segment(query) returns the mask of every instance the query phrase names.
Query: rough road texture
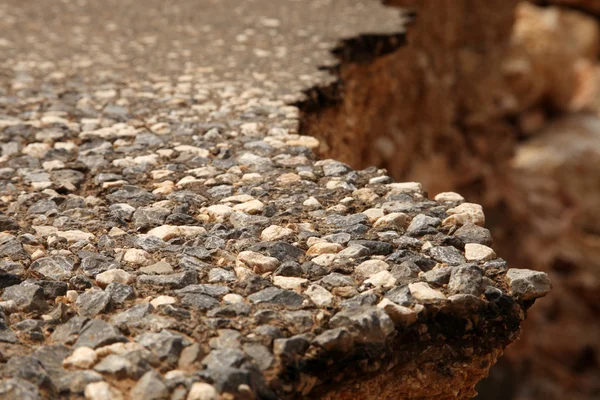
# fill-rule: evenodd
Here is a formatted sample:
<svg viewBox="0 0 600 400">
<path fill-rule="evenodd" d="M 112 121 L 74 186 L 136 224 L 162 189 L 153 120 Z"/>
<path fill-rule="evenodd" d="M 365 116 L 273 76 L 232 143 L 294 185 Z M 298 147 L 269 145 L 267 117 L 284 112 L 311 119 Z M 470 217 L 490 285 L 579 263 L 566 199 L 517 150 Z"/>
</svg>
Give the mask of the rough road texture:
<svg viewBox="0 0 600 400">
<path fill-rule="evenodd" d="M 474 396 L 474 387 L 518 333 L 527 308 L 551 289 L 547 275 L 535 271 L 511 269 L 493 251 L 482 208 L 453 193 L 442 193 L 430 201 L 418 183 L 395 183 L 379 168 L 355 171 L 342 162 L 316 159 L 317 138 L 299 135 L 300 107 L 313 113 L 344 98 L 339 65 L 371 65 L 403 44 L 407 15 L 373 1 L 177 1 L 55 1 L 23 3 L 11 0 L 0 5 L 0 242 L 0 399 L 74 398 L 102 399 L 352 398 L 465 399 Z"/>
</svg>

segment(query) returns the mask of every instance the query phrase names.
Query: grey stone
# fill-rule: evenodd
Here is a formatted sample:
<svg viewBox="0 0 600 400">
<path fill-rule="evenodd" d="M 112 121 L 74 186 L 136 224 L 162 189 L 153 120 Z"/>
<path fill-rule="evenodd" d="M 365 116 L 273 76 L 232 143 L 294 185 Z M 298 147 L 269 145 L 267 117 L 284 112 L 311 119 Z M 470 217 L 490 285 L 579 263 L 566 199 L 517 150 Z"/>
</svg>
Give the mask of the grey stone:
<svg viewBox="0 0 600 400">
<path fill-rule="evenodd" d="M 190 307 L 196 310 L 206 311 L 218 306 L 220 303 L 212 297 L 206 295 L 193 293 L 186 293 L 181 298 L 181 303 L 186 306 Z"/>
<path fill-rule="evenodd" d="M 274 354 L 278 357 L 286 358 L 290 359 L 298 355 L 303 355 L 308 348 L 312 339 L 310 335 L 303 335 L 297 335 L 289 338 L 285 338 L 275 339 L 273 345 L 273 350 Z"/>
<path fill-rule="evenodd" d="M 73 262 L 67 258 L 62 256 L 52 256 L 41 258 L 33 262 L 30 267 L 30 270 L 35 271 L 43 277 L 48 279 L 61 280 L 65 280 L 71 278 L 74 268 Z"/>
<path fill-rule="evenodd" d="M 76 305 L 80 316 L 88 317 L 92 317 L 98 314 L 106 311 L 110 308 L 111 300 L 110 294 L 100 289 L 91 289 L 79 295 L 76 301 Z"/>
<path fill-rule="evenodd" d="M 213 350 L 202 360 L 202 364 L 206 366 L 207 369 L 220 370 L 233 367 L 240 367 L 241 365 L 247 358 L 244 352 L 238 349 L 229 349 L 225 348 L 223 349 L 217 349 Z"/>
<path fill-rule="evenodd" d="M 170 365 L 176 365 L 184 345 L 184 341 L 182 336 L 166 330 L 162 330 L 158 333 L 150 332 L 145 332 L 138 336 L 135 340 L 139 343 L 158 356 L 159 360 L 163 361 Z"/>
<path fill-rule="evenodd" d="M 469 294 L 479 296 L 483 291 L 483 284 L 482 280 L 483 276 L 481 271 L 477 266 L 466 264 L 452 269 L 451 275 L 448 284 L 448 288 L 452 294 Z"/>
<path fill-rule="evenodd" d="M 165 384 L 160 374 L 153 370 L 151 370 L 144 374 L 135 385 L 130 392 L 131 400 L 158 400 L 167 399 L 169 396 L 169 390 Z"/>
<path fill-rule="evenodd" d="M 112 316 L 109 321 L 112 325 L 119 326 L 120 324 L 124 324 L 130 327 L 136 327 L 140 325 L 143 321 L 142 319 L 153 312 L 154 308 L 150 303 L 142 303 L 134 306 L 124 311 L 119 313 Z"/>
<path fill-rule="evenodd" d="M 465 243 L 475 243 L 488 246 L 491 246 L 493 242 L 491 234 L 489 230 L 480 226 L 472 224 L 465 224 L 455 231 L 453 235 L 459 238 Z"/>
<path fill-rule="evenodd" d="M 552 286 L 551 282 L 547 274 L 539 271 L 524 269 L 508 269 L 507 276 L 509 282 L 511 293 L 517 300 L 532 300 L 546 295 L 551 290 Z"/>
<path fill-rule="evenodd" d="M 248 343 L 243 346 L 244 352 L 255 362 L 261 371 L 269 369 L 273 363 L 274 357 L 267 347 L 259 343 Z"/>
<path fill-rule="evenodd" d="M 117 282 L 113 282 L 106 287 L 105 292 L 109 294 L 112 303 L 117 305 L 122 304 L 126 301 L 135 298 L 135 293 L 132 287 L 128 285 L 121 283 Z"/>
<path fill-rule="evenodd" d="M 269 287 L 253 294 L 247 297 L 254 304 L 269 303 L 297 307 L 303 304 L 304 298 L 302 295 L 290 290 L 285 290 L 273 287 Z"/>
<path fill-rule="evenodd" d="M 384 342 L 389 335 L 395 330 L 393 321 L 390 318 L 383 310 L 375 306 L 363 306 L 363 307 L 348 309 L 337 313 L 329 322 L 329 326 L 333 328 L 347 328 L 352 334 L 356 343 L 367 344 Z"/>
<path fill-rule="evenodd" d="M 37 285 L 23 282 L 23 283 L 5 288 L 1 298 L 5 301 L 12 300 L 20 310 L 27 312 L 45 312 L 48 308 L 48 304 L 44 299 L 44 293 L 42 288 Z"/>
<path fill-rule="evenodd" d="M 436 246 L 428 249 L 427 251 L 432 258 L 437 261 L 441 263 L 445 263 L 449 265 L 458 265 L 466 262 L 464 257 L 459 250 L 454 247 L 448 246 Z"/>
<path fill-rule="evenodd" d="M 145 285 L 163 287 L 174 289 L 180 288 L 197 283 L 198 275 L 196 271 L 191 270 L 187 270 L 182 272 L 168 275 L 140 275 L 137 280 L 139 285 Z"/>
<path fill-rule="evenodd" d="M 170 211 L 163 208 L 155 207 L 141 207 L 136 210 L 133 214 L 133 219 L 136 229 L 146 229 L 164 224 L 165 219 L 170 215 Z"/>
<path fill-rule="evenodd" d="M 124 357 L 116 354 L 109 354 L 94 366 L 94 370 L 104 375 L 108 375 L 118 379 L 122 379 L 126 378 L 128 374 L 128 370 L 132 367 L 130 362 Z"/>
<path fill-rule="evenodd" d="M 406 231 L 408 235 L 415 236 L 422 236 L 428 234 L 433 234 L 437 233 L 437 227 L 442 223 L 441 219 L 433 217 L 428 216 L 424 214 L 419 214 L 413 218 Z"/>
<path fill-rule="evenodd" d="M 24 249 L 22 245 L 14 236 L 8 235 L 0 236 L 0 257 L 5 257 L 9 258 L 14 261 L 23 260 L 27 260 L 29 257 L 27 253 Z"/>
<path fill-rule="evenodd" d="M 412 261 L 405 261 L 398 265 L 394 265 L 390 271 L 392 275 L 397 281 L 398 284 L 406 284 L 411 283 L 418 279 L 419 274 L 421 271 L 419 267 Z"/>
<path fill-rule="evenodd" d="M 394 246 L 389 243 L 379 241 L 369 240 L 353 240 L 348 243 L 351 246 L 357 245 L 366 247 L 369 251 L 369 255 L 386 255 L 391 254 L 394 250 Z"/>
<path fill-rule="evenodd" d="M 24 379 L 14 377 L 12 378 L 0 380 L 0 399 L 5 400 L 40 400 L 42 399 L 36 385 Z"/>
<path fill-rule="evenodd" d="M 99 319 L 94 319 L 84 325 L 77 340 L 74 345 L 75 348 L 84 347 L 96 348 L 119 342 L 128 342 L 127 338 L 120 333 L 116 328 L 106 322 Z"/>
<path fill-rule="evenodd" d="M 106 271 L 110 269 L 117 269 L 121 268 L 120 264 L 113 259 L 108 257 L 97 254 L 90 254 L 82 258 L 80 266 L 86 276 L 94 278 L 98 274 Z"/>
<path fill-rule="evenodd" d="M 319 346 L 328 352 L 337 352 L 342 354 L 346 354 L 353 348 L 354 340 L 347 328 L 333 328 L 325 331 L 314 338 L 313 343 Z"/>
</svg>

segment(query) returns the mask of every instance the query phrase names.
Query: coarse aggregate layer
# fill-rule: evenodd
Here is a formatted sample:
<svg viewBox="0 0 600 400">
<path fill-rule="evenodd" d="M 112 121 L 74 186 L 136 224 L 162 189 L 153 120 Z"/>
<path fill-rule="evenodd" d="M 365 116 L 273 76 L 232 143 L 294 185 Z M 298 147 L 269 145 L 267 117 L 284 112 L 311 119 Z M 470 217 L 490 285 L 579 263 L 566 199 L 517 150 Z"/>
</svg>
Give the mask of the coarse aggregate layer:
<svg viewBox="0 0 600 400">
<path fill-rule="evenodd" d="M 11 0 L 0 3 L 0 377 L 0 399 L 86 399 L 353 398 L 467 398 L 507 344 L 516 338 L 527 307 L 550 290 L 549 278 L 541 272 L 511 269 L 493 251 L 482 208 L 455 193 L 440 193 L 431 201 L 418 182 L 394 183 L 385 171 L 372 167 L 357 172 L 341 162 L 316 158 L 317 138 L 299 135 L 300 105 L 320 107 L 344 94 L 336 72 L 339 63 L 366 63 L 401 46 L 407 15 L 373 1 L 172 1 L 76 1 L 18 2 Z"/>
</svg>

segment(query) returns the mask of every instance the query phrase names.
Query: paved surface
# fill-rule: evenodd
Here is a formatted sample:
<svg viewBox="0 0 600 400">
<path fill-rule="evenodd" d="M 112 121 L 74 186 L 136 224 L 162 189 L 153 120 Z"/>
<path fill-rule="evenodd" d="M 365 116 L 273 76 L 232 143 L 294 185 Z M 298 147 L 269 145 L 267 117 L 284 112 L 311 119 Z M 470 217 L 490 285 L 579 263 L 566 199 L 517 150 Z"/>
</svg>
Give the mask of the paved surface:
<svg viewBox="0 0 600 400">
<path fill-rule="evenodd" d="M 538 272 L 511 270 L 493 252 L 481 208 L 450 192 L 429 201 L 418 183 L 395 183 L 376 167 L 357 172 L 334 160 L 315 160 L 316 138 L 298 135 L 300 110 L 292 104 L 338 93 L 334 69 L 337 62 L 362 62 L 400 46 L 404 18 L 373 1 L 124 1 L 63 1 L 27 2 L 8 0 L 0 4 L 0 310 L 0 398 L 179 399 L 215 399 L 219 393 L 238 398 L 282 398 L 328 392 L 338 382 L 376 374 L 400 362 L 400 353 L 392 352 L 401 337 L 416 337 L 415 346 L 440 339 L 427 334 L 428 326 L 447 336 L 467 335 L 463 329 L 439 328 L 438 312 L 454 320 L 473 317 L 476 352 L 506 344 L 517 331 L 523 308 L 550 289 L 547 277 Z"/>
</svg>

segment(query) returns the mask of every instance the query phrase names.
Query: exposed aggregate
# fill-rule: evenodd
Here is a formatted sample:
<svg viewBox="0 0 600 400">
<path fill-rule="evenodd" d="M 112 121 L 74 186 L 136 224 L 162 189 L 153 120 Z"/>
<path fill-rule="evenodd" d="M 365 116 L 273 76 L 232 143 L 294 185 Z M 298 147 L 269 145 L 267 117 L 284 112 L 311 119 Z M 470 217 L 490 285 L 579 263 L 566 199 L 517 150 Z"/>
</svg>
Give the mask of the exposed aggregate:
<svg viewBox="0 0 600 400">
<path fill-rule="evenodd" d="M 284 373 L 308 360 L 325 359 L 375 343 L 385 344 L 433 312 L 444 311 L 468 315 L 500 299 L 521 302 L 543 296 L 551 288 L 546 274 L 525 270 L 509 270 L 490 247 L 492 242 L 481 207 L 454 193 L 440 193 L 431 201 L 418 183 L 396 183 L 377 167 L 356 172 L 342 162 L 316 159 L 317 139 L 298 134 L 300 110 L 289 103 L 289 95 L 240 80 L 219 82 L 192 68 L 170 75 L 137 74 L 126 81 L 69 78 L 60 72 L 44 76 L 38 67 L 4 63 L 0 91 L 0 354 L 0 398 L 174 399 L 277 398 L 296 392 L 306 394 L 325 377 L 291 377 Z M 277 23 L 267 19 L 262 22 L 276 29 Z"/>
</svg>

